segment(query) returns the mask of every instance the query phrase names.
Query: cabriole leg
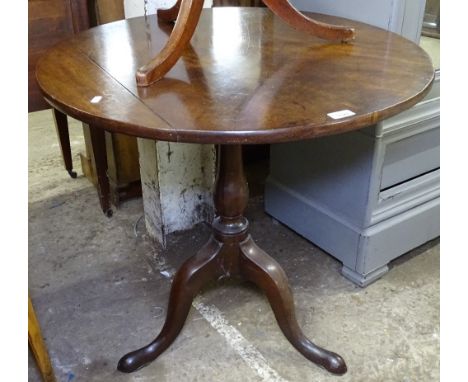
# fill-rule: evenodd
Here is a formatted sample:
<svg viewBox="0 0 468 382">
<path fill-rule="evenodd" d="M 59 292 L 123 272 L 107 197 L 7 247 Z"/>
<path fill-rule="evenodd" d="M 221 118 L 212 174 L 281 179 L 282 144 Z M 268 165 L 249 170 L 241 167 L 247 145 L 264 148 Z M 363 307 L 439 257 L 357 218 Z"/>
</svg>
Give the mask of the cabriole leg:
<svg viewBox="0 0 468 382">
<path fill-rule="evenodd" d="M 257 246 L 250 236 L 240 244 L 241 249 L 240 270 L 242 276 L 246 279 L 254 283 L 264 291 L 269 301 L 282 332 L 293 346 L 308 359 L 332 373 L 340 375 L 346 373 L 347 369 L 346 365 L 342 357 L 337 354 L 324 349 L 317 346 L 304 335 L 298 324 L 295 314 L 295 310 L 293 298 L 286 275 L 280 265 L 272 258 Z"/>
<path fill-rule="evenodd" d="M 149 344 L 142 348 L 127 354 L 121 358 L 118 364 L 118 370 L 129 373 L 134 371 L 146 365 L 155 359 L 171 345 L 183 328 L 193 300 L 202 287 L 208 282 L 219 277 L 219 268 L 216 263 L 215 259 L 219 252 L 222 245 L 212 237 L 209 242 L 194 256 L 190 258 L 186 261 L 175 275 L 171 289 L 167 311 L 166 321 L 159 335 Z"/>
</svg>

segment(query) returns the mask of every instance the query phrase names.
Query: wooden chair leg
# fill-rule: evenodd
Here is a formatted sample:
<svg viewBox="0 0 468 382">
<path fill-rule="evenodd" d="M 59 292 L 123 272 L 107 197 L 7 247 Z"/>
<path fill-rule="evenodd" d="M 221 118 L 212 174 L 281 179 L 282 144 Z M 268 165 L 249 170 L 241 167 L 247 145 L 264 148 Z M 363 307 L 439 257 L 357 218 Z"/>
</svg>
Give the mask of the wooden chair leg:
<svg viewBox="0 0 468 382">
<path fill-rule="evenodd" d="M 148 86 L 162 78 L 175 64 L 181 56 L 183 51 L 191 39 L 198 23 L 203 6 L 203 0 L 181 0 L 180 9 L 172 32 L 167 43 L 160 53 L 147 64 L 138 69 L 136 76 L 137 86 Z"/>
<path fill-rule="evenodd" d="M 263 0 L 265 4 L 278 16 L 294 28 L 316 36 L 323 39 L 330 40 L 348 41 L 353 40 L 355 36 L 355 32 L 354 28 L 347 27 L 328 24 L 314 20 L 306 16 L 299 11 L 287 0 Z"/>
<path fill-rule="evenodd" d="M 60 145 L 65 168 L 69 174 L 73 178 L 77 178 L 77 173 L 73 171 L 72 157 L 71 153 L 71 149 L 69 135 L 67 116 L 61 112 L 53 108 L 53 113 L 55 125 Z"/>
<path fill-rule="evenodd" d="M 107 158 L 105 138 L 105 130 L 90 125 L 90 131 L 92 151 L 92 159 L 94 167 L 96 171 L 98 194 L 102 210 L 106 216 L 111 217 L 113 213 L 111 208 L 110 199 L 110 186 L 107 174 Z"/>
<path fill-rule="evenodd" d="M 35 359 L 41 375 L 45 382 L 56 382 L 55 376 L 53 371 L 48 353 L 43 339 L 38 321 L 30 298 L 28 296 L 28 340 L 30 347 Z"/>
<path fill-rule="evenodd" d="M 157 12 L 158 19 L 159 19 L 166 22 L 172 22 L 176 20 L 178 16 L 182 0 L 177 0 L 173 7 L 166 9 L 158 9 Z"/>
</svg>

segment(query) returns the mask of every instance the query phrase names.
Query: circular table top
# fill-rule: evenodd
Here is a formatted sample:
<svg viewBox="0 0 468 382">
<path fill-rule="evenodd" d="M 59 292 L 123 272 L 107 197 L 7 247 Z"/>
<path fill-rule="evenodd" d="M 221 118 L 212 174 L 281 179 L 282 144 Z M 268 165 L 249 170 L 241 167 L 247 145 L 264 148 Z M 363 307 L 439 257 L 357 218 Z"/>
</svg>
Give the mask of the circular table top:
<svg viewBox="0 0 468 382">
<path fill-rule="evenodd" d="M 156 16 L 142 17 L 120 21 L 93 28 L 57 45 L 42 57 L 37 67 L 37 80 L 46 99 L 54 107 L 79 120 L 107 130 L 150 139 L 184 142 L 211 143 L 271 143 L 297 140 L 339 133 L 362 128 L 398 113 L 420 101 L 429 90 L 435 75 L 430 58 L 419 46 L 393 33 L 358 22 L 322 15 L 308 14 L 318 20 L 355 27 L 356 41 L 346 44 L 328 42 L 295 30 L 264 8 L 217 8 L 204 10 L 190 45 L 178 62 L 162 80 L 146 88 L 136 87 L 135 72 L 161 50 L 171 31 L 171 25 L 158 22 Z M 352 111 L 332 114 L 344 110 Z"/>
</svg>

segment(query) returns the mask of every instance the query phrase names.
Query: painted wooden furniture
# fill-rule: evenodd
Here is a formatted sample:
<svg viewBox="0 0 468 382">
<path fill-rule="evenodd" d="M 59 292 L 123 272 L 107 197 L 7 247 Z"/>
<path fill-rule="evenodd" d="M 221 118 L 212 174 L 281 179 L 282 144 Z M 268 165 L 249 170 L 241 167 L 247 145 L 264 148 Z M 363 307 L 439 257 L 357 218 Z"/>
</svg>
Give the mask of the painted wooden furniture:
<svg viewBox="0 0 468 382">
<path fill-rule="evenodd" d="M 438 76 L 430 93 L 413 108 L 365 129 L 341 135 L 314 140 L 271 146 L 270 173 L 266 183 L 265 198 L 265 209 L 269 214 L 332 255 L 343 263 L 342 274 L 362 288 L 377 280 L 389 270 L 388 263 L 412 249 L 440 235 L 440 170 L 439 153 L 440 111 L 439 80 Z"/>
<path fill-rule="evenodd" d="M 41 332 L 40 326 L 38 321 L 30 298 L 28 296 L 28 342 L 37 364 L 39 371 L 44 382 L 55 382 L 56 380 L 54 372 L 52 368 L 49 356 Z"/>
<path fill-rule="evenodd" d="M 183 57 L 163 79 L 148 87 L 138 87 L 133 74 L 157 54 L 168 40 L 168 24 L 158 22 L 156 17 L 136 18 L 97 27 L 56 46 L 38 64 L 37 79 L 47 101 L 60 110 L 88 123 L 95 132 L 112 131 L 150 139 L 178 142 L 218 144 L 218 169 L 214 195 L 216 216 L 212 225 L 213 233 L 207 244 L 194 256 L 188 259 L 175 275 L 169 299 L 166 321 L 160 334 L 148 345 L 124 356 L 118 363 L 118 370 L 132 372 L 157 358 L 175 339 L 181 330 L 189 312 L 192 300 L 206 282 L 226 277 L 237 277 L 254 282 L 266 293 L 281 329 L 292 345 L 308 359 L 335 374 L 346 373 L 346 364 L 340 356 L 317 346 L 304 336 L 295 318 L 293 298 L 284 272 L 278 263 L 256 245 L 249 233 L 249 223 L 243 214 L 248 200 L 248 187 L 243 173 L 242 144 L 296 141 L 358 130 L 401 112 L 419 102 L 430 90 L 434 75 L 429 57 L 419 46 L 392 33 L 360 23 L 317 14 L 311 16 L 320 22 L 351 25 L 357 32 L 353 44 L 332 43 L 293 29 L 265 8 L 217 8 L 204 11 L 190 47 L 183 52 Z M 331 112 L 350 110 L 337 119 Z"/>
<path fill-rule="evenodd" d="M 332 255 L 343 263 L 342 274 L 358 285 L 364 287 L 388 272 L 388 262 L 439 235 L 439 175 L 440 85 L 438 71 L 435 83 L 430 93 L 414 107 L 398 115 L 371 126 L 367 129 L 325 139 L 271 146 L 270 172 L 265 189 L 265 208 L 268 213 Z M 424 12 L 424 1 L 407 2 L 386 0 L 372 7 L 371 0 L 358 0 L 361 10 L 343 0 L 338 0 L 334 3 L 319 0 L 306 6 L 363 20 L 372 20 L 376 25 L 390 28 L 418 43 Z M 297 0 L 296 4 L 306 7 L 305 1 Z"/>
</svg>

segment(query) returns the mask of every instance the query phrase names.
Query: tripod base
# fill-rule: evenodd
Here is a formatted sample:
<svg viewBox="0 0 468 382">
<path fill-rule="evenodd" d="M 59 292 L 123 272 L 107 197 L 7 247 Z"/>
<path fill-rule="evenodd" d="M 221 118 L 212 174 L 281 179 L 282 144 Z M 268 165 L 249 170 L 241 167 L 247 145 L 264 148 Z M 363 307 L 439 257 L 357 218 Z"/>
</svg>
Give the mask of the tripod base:
<svg viewBox="0 0 468 382">
<path fill-rule="evenodd" d="M 118 364 L 118 370 L 129 373 L 137 370 L 154 360 L 171 345 L 181 331 L 189 312 L 193 300 L 205 283 L 224 277 L 239 276 L 246 280 L 253 282 L 263 290 L 267 296 L 281 330 L 292 345 L 308 359 L 332 373 L 340 375 L 346 373 L 347 367 L 342 357 L 337 354 L 321 348 L 312 343 L 302 332 L 295 317 L 293 297 L 289 287 L 285 273 L 278 263 L 257 246 L 249 234 L 245 239 L 237 244 L 229 243 L 222 243 L 212 236 L 204 247 L 196 255 L 185 262 L 175 276 L 170 295 L 166 321 L 158 337 L 148 345 L 122 357 Z"/>
<path fill-rule="evenodd" d="M 155 359 L 171 345 L 181 331 L 189 312 L 193 300 L 206 283 L 222 278 L 237 277 L 254 283 L 263 290 L 269 301 L 281 330 L 292 345 L 308 359 L 332 373 L 340 375 L 348 371 L 344 360 L 337 354 L 321 348 L 312 343 L 302 332 L 295 317 L 295 311 L 293 299 L 285 273 L 278 263 L 255 244 L 248 232 L 248 220 L 242 215 L 248 200 L 247 186 L 242 167 L 242 153 L 240 145 L 220 146 L 218 172 L 214 200 L 218 217 L 212 222 L 213 233 L 209 240 L 199 252 L 184 263 L 175 275 L 171 289 L 165 323 L 159 335 L 147 346 L 127 354 L 118 362 L 118 370 L 129 373 L 137 370 Z"/>
</svg>

